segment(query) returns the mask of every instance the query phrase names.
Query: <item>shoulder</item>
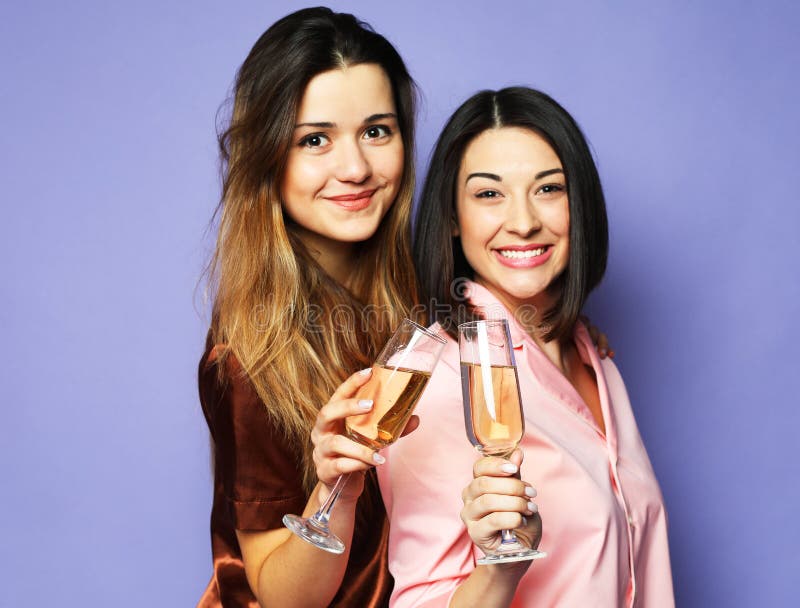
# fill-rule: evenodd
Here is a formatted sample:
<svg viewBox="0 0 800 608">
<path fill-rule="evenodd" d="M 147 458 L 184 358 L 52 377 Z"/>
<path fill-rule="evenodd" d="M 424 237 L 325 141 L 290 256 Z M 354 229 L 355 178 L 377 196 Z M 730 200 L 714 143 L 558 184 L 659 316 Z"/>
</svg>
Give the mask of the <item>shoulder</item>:
<svg viewBox="0 0 800 608">
<path fill-rule="evenodd" d="M 615 404 L 623 402 L 629 405 L 629 399 L 626 387 L 620 371 L 615 362 L 611 359 L 607 357 L 600 360 L 600 364 L 610 397 Z"/>
<path fill-rule="evenodd" d="M 198 368 L 198 388 L 202 409 L 212 435 L 217 440 L 219 434 L 256 434 L 262 436 L 268 435 L 277 440 L 281 438 L 284 433 L 277 432 L 267 408 L 235 354 L 228 349 L 227 345 L 207 343 L 206 349 L 200 360 Z"/>
<path fill-rule="evenodd" d="M 439 377 L 449 376 L 452 372 L 460 375 L 460 359 L 457 341 L 444 331 L 440 324 L 435 323 L 428 328 L 446 341 L 440 358 L 434 372 L 434 377 L 436 377 L 438 372 Z"/>
</svg>

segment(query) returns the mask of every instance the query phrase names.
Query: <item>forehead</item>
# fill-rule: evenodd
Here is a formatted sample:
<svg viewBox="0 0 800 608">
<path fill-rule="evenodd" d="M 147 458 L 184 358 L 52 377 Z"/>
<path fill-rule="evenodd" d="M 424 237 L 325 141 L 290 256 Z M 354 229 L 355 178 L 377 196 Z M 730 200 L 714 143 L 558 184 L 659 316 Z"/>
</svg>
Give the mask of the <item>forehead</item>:
<svg viewBox="0 0 800 608">
<path fill-rule="evenodd" d="M 311 79 L 305 89 L 298 111 L 297 122 L 323 122 L 346 123 L 352 121 L 359 123 L 372 114 L 395 112 L 391 83 L 385 71 L 376 64 L 360 64 L 322 72 Z"/>
<path fill-rule="evenodd" d="M 465 149 L 460 168 L 462 173 L 476 171 L 495 173 L 501 176 L 519 172 L 526 174 L 554 168 L 562 168 L 562 163 L 549 143 L 539 134 L 531 130 L 518 127 L 502 127 L 485 131 L 472 140 Z"/>
</svg>

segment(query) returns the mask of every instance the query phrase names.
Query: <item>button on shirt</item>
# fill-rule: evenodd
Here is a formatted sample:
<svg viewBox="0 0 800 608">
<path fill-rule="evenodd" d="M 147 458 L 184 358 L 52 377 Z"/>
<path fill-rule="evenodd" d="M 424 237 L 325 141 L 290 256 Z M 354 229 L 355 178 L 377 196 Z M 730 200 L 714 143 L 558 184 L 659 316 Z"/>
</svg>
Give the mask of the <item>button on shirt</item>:
<svg viewBox="0 0 800 608">
<path fill-rule="evenodd" d="M 525 433 L 520 445 L 523 451 L 522 477 L 538 490 L 536 501 L 544 525 L 540 546 L 549 556 L 535 562 L 521 580 L 512 606 L 605 607 L 619 606 L 674 607 L 665 511 L 662 496 L 640 436 L 621 376 L 611 359 L 600 361 L 585 327 L 578 325 L 573 338 L 584 363 L 594 368 L 606 432 L 602 432 L 589 409 L 573 386 L 489 291 L 474 283 L 469 283 L 469 298 L 491 317 L 508 317 L 518 371 L 525 421 Z M 467 440 L 464 424 L 458 345 L 451 338 L 416 409 L 421 421 L 418 429 L 383 451 L 388 461 L 376 469 L 390 521 L 389 568 L 395 580 L 392 607 L 446 606 L 459 583 L 469 575 L 482 552 L 473 545 L 460 518 L 462 490 L 472 481 L 472 465 L 479 455 Z"/>
</svg>

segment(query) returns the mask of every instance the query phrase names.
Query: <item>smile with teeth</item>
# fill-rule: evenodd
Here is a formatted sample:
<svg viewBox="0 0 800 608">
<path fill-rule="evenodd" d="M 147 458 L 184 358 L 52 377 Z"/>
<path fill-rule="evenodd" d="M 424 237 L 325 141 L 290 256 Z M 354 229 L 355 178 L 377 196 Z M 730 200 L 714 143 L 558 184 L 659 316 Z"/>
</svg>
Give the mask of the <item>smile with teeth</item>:
<svg viewBox="0 0 800 608">
<path fill-rule="evenodd" d="M 509 250 L 499 249 L 498 251 L 504 258 L 519 259 L 528 259 L 542 255 L 546 251 L 546 247 L 542 247 L 540 248 L 522 251 L 516 250 Z"/>
</svg>

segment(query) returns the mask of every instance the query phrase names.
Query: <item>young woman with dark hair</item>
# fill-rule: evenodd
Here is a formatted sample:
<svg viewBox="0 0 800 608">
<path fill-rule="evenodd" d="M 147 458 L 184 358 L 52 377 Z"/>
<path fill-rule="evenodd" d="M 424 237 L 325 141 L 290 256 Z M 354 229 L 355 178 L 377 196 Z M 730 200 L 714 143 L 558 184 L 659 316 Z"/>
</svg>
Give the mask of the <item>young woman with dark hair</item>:
<svg viewBox="0 0 800 608">
<path fill-rule="evenodd" d="M 588 295 L 599 284 L 607 265 L 608 231 L 604 199 L 597 171 L 585 138 L 571 116 L 547 95 L 525 87 L 482 92 L 467 100 L 449 120 L 435 147 L 417 215 L 414 254 L 424 299 L 429 303 L 433 323 L 452 337 L 416 410 L 422 425 L 413 435 L 389 448 L 378 476 L 390 521 L 389 566 L 395 579 L 392 606 L 674 606 L 664 507 L 660 490 L 640 437 L 622 380 L 612 361 L 599 359 L 579 315 Z M 456 325 L 465 320 L 508 317 L 518 370 L 526 430 L 519 449 L 508 459 L 485 457 L 477 460 L 464 432 Z M 515 529 L 518 536 L 549 553 L 541 561 L 476 566 L 475 559 L 497 548 L 501 529 Z M 535 487 L 516 477 L 524 455 L 527 480 L 535 480 Z"/>
<path fill-rule="evenodd" d="M 386 566 L 386 518 L 372 467 L 383 459 L 378 454 L 342 436 L 344 417 L 366 411 L 352 396 L 370 373 L 351 373 L 369 367 L 384 342 L 417 300 L 410 245 L 410 218 L 413 189 L 414 85 L 400 56 L 388 41 L 351 15 L 315 8 L 298 11 L 276 22 L 256 42 L 237 74 L 230 123 L 220 137 L 224 181 L 218 216 L 218 239 L 209 272 L 214 308 L 207 346 L 199 367 L 200 397 L 212 438 L 215 480 L 211 525 L 214 574 L 199 606 L 376 606 L 385 605 L 392 585 Z M 327 497 L 340 473 L 354 472 L 339 499 L 331 526 L 348 548 L 343 556 L 323 552 L 293 535 L 280 524 L 284 513 L 313 513 Z"/>
</svg>

